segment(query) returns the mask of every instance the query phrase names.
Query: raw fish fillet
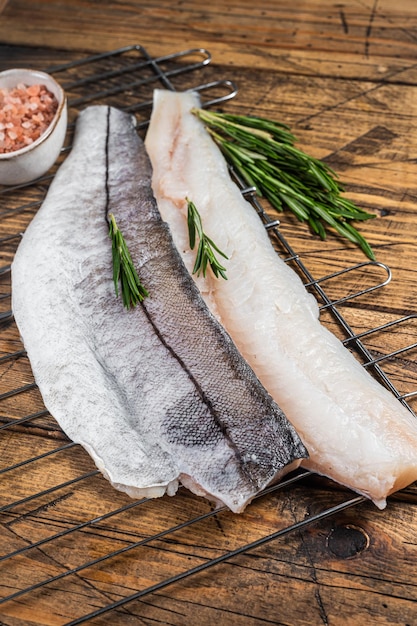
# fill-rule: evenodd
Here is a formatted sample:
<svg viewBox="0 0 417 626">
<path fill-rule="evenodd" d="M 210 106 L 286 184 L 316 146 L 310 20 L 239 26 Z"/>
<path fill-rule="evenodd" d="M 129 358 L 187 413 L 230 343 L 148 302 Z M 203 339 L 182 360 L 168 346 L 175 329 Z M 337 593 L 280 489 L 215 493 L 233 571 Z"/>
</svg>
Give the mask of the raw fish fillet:
<svg viewBox="0 0 417 626">
<path fill-rule="evenodd" d="M 208 310 L 174 247 L 168 226 L 161 220 L 151 188 L 151 166 L 131 116 L 112 107 L 92 106 L 79 115 L 73 149 L 57 173 L 44 202 L 22 238 L 12 266 L 13 312 L 46 406 L 70 438 L 84 446 L 113 486 L 135 497 L 174 494 L 180 482 L 194 491 L 239 512 L 266 485 L 297 465 L 307 453 L 297 434 L 243 359 L 226 332 Z M 113 289 L 111 246 L 106 217 L 112 211 L 127 243 L 139 275 L 150 296 L 134 309 L 126 310 Z"/>
<path fill-rule="evenodd" d="M 188 92 L 178 94 L 158 89 L 154 95 L 154 107 L 145 142 L 153 167 L 153 188 L 162 216 L 170 225 L 174 240 L 190 273 L 194 265 L 195 253 L 189 249 L 185 197 L 193 201 L 202 218 L 204 230 L 230 259 L 221 261 L 225 265 L 228 280 L 216 279 L 209 271 L 205 277 L 194 278 L 207 304 L 229 333 L 241 353 L 300 434 L 310 455 L 302 465 L 371 498 L 380 508 L 384 508 L 387 495 L 417 480 L 417 421 L 407 409 L 366 371 L 336 337 L 320 324 L 318 305 L 313 295 L 308 293 L 297 274 L 276 254 L 260 219 L 230 177 L 226 162 L 201 122 L 189 111 L 200 105 L 198 95 Z"/>
</svg>

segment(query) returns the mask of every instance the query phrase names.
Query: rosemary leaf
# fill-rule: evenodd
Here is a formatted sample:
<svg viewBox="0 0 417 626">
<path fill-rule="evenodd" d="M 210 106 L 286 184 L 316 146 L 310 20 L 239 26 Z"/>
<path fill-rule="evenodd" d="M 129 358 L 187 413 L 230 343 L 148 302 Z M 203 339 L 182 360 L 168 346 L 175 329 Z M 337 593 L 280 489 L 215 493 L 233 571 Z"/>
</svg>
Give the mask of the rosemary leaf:
<svg viewBox="0 0 417 626">
<path fill-rule="evenodd" d="M 188 227 L 190 248 L 194 249 L 196 241 L 196 234 L 198 235 L 199 241 L 194 265 L 192 273 L 198 276 L 202 273 L 205 278 L 208 264 L 216 278 L 221 277 L 227 280 L 226 272 L 226 268 L 220 263 L 215 254 L 215 251 L 224 258 L 228 259 L 227 255 L 219 249 L 219 247 L 204 233 L 202 223 L 201 217 L 194 203 L 186 198 L 187 204 L 187 221 Z"/>
<path fill-rule="evenodd" d="M 208 131 L 223 153 L 227 161 L 246 184 L 255 188 L 259 197 L 265 197 L 275 210 L 282 211 L 286 208 L 292 211 L 300 221 L 307 223 L 312 231 L 323 239 L 327 237 L 327 228 L 331 228 L 339 235 L 358 245 L 369 258 L 376 259 L 369 244 L 351 223 L 356 220 L 365 221 L 376 216 L 356 206 L 353 202 L 342 196 L 344 189 L 335 172 L 325 163 L 304 153 L 294 145 L 296 138 L 285 124 L 259 117 L 234 115 L 194 108 L 193 112 L 205 125 Z M 202 254 L 202 268 L 207 258 Z"/>
<path fill-rule="evenodd" d="M 326 240 L 326 232 L 324 227 L 322 223 L 314 217 L 310 216 L 308 220 L 309 225 L 312 231 L 316 233 L 322 240 Z"/>
<path fill-rule="evenodd" d="M 125 240 L 117 225 L 115 218 L 113 214 L 109 214 L 109 235 L 112 241 L 113 280 L 115 289 L 116 296 L 119 296 L 119 282 L 123 304 L 128 309 L 135 306 L 149 295 L 147 290 L 142 285 L 133 263 L 130 253 Z"/>
</svg>

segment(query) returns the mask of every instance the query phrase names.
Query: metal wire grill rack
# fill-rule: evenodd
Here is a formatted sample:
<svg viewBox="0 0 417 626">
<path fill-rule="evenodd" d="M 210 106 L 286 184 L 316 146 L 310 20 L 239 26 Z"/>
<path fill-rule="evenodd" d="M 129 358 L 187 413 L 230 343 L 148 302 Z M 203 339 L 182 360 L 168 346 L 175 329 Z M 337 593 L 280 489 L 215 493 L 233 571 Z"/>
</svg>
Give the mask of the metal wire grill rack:
<svg viewBox="0 0 417 626">
<path fill-rule="evenodd" d="M 363 497 L 343 494 L 335 503 L 292 523 L 282 525 L 277 514 L 278 531 L 270 532 L 247 532 L 239 545 L 230 546 L 227 540 L 211 542 L 208 550 L 197 550 L 201 532 L 206 537 L 207 525 L 222 517 L 230 524 L 230 514 L 223 509 L 214 510 L 184 490 L 173 499 L 131 501 L 120 494 L 115 494 L 80 447 L 68 440 L 43 406 L 17 333 L 10 307 L 10 266 L 23 224 L 27 224 L 45 196 L 53 172 L 32 184 L 0 190 L 0 217 L 8 225 L 7 234 L 1 236 L 0 299 L 0 436 L 9 437 L 14 446 L 12 454 L 4 456 L 0 470 L 0 518 L 4 540 L 0 558 L 3 580 L 0 604 L 0 615 L 13 615 L 14 607 L 32 609 L 46 606 L 49 613 L 48 623 L 80 624 L 105 615 L 115 616 L 119 610 L 128 615 L 131 603 L 250 551 L 363 502 Z M 78 110 L 90 103 L 106 102 L 130 111 L 137 116 L 139 131 L 146 128 L 152 103 L 152 89 L 157 86 L 175 89 L 193 88 L 201 93 L 204 107 L 220 103 L 233 97 L 237 91 L 233 82 L 226 80 L 195 84 L 195 79 L 211 59 L 206 49 L 189 50 L 153 59 L 141 45 L 128 47 L 47 69 L 57 76 L 69 96 L 70 123 L 67 142 L 61 157 L 70 149 L 73 120 Z M 373 355 L 365 341 L 374 335 L 412 324 L 417 316 L 411 315 L 356 334 L 340 310 L 341 306 L 383 287 L 392 280 L 390 269 L 382 263 L 368 261 L 315 278 L 284 236 L 277 221 L 266 212 L 252 189 L 247 189 L 232 171 L 243 193 L 260 215 L 280 254 L 299 272 L 309 290 L 315 294 L 323 311 L 339 328 L 345 345 L 356 353 L 364 365 L 411 411 L 417 390 L 398 391 L 384 367 L 417 348 L 416 342 L 387 354 Z M 330 285 L 352 271 L 365 275 L 367 287 L 332 299 L 328 294 Z M 84 606 L 74 605 L 72 614 L 52 621 L 63 591 L 81 586 L 86 599 Z M 311 477 L 309 472 L 300 471 L 261 494 L 258 498 L 273 498 Z M 150 570 L 146 584 L 138 588 L 129 575 L 129 568 L 136 568 L 139 560 L 131 556 L 144 548 L 142 565 Z M 88 558 L 74 562 L 71 551 L 73 541 L 85 545 Z M 170 549 L 179 557 L 187 544 L 179 569 L 172 571 L 168 566 Z M 125 586 L 113 588 L 111 573 L 114 569 L 124 574 Z M 12 502 L 6 501 L 3 494 L 12 492 L 17 495 Z M 80 509 L 78 497 L 82 492 L 84 509 Z M 33 491 L 33 484 L 42 484 L 44 488 Z M 33 573 L 30 581 L 27 574 L 29 564 Z M 155 557 L 157 546 L 164 557 Z"/>
</svg>

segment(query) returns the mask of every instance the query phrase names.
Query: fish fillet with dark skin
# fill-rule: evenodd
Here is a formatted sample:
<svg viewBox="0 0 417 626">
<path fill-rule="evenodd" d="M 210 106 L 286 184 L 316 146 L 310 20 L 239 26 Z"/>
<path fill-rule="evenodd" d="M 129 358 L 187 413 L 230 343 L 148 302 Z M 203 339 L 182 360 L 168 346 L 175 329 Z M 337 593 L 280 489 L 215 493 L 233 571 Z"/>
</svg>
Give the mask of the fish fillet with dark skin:
<svg viewBox="0 0 417 626">
<path fill-rule="evenodd" d="M 229 336 L 208 309 L 183 264 L 167 225 L 162 221 L 151 190 L 151 167 L 143 143 L 137 135 L 131 116 L 108 106 L 87 107 L 79 116 L 72 151 L 61 166 L 38 213 L 23 236 L 12 266 L 13 312 L 46 406 L 70 438 L 84 446 L 105 476 L 117 488 L 135 497 L 173 495 L 181 484 L 239 513 L 260 490 L 300 463 L 308 454 L 298 435 L 237 350 Z M 111 248 L 107 219 L 112 212 L 130 248 L 131 256 L 150 297 L 134 308 L 127 311 L 113 289 Z"/>
</svg>

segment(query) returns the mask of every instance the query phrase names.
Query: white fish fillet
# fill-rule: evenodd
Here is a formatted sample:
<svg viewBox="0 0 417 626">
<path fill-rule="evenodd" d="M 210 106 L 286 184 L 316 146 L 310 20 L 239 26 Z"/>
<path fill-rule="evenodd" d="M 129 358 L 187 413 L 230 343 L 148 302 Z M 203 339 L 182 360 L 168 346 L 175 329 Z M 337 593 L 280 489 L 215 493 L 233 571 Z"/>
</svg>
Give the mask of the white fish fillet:
<svg viewBox="0 0 417 626">
<path fill-rule="evenodd" d="M 373 379 L 334 335 L 320 324 L 317 301 L 306 290 L 297 274 L 278 257 L 260 220 L 231 179 L 223 156 L 200 122 L 189 110 L 200 103 L 196 94 L 155 90 L 153 111 L 145 142 L 153 167 L 153 188 L 163 218 L 170 224 L 174 239 L 191 273 L 195 254 L 189 249 L 185 198 L 192 200 L 201 214 L 204 230 L 230 258 L 225 262 L 228 280 L 216 279 L 208 274 L 195 280 L 208 306 L 218 317 L 263 384 L 282 408 L 301 436 L 309 452 L 309 459 L 301 464 L 370 498 L 381 508 L 385 507 L 387 495 L 417 480 L 417 422 L 408 410 L 388 391 Z"/>
<path fill-rule="evenodd" d="M 167 225 L 161 220 L 151 188 L 151 165 L 129 115 L 110 107 L 89 107 L 79 115 L 73 149 L 59 170 L 43 204 L 23 236 L 12 265 L 13 311 L 46 406 L 70 438 L 84 446 L 113 485 L 135 497 L 174 494 L 179 483 L 239 513 L 260 490 L 297 465 L 307 453 L 298 435 L 235 348 L 233 342 L 203 302 L 172 241 Z M 127 312 L 113 290 L 111 245 L 106 218 L 112 212 L 129 246 L 135 266 L 150 294 L 143 304 Z"/>
</svg>

